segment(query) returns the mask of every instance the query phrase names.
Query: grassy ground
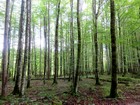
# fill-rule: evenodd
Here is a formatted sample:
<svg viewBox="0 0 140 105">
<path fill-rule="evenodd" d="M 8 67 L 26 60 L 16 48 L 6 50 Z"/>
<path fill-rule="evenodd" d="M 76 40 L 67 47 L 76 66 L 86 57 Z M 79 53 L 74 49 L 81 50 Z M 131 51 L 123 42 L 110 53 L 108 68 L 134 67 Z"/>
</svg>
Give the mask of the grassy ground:
<svg viewBox="0 0 140 105">
<path fill-rule="evenodd" d="M 66 80 L 58 80 L 58 84 L 56 85 L 52 85 L 52 80 L 48 80 L 44 86 L 43 81 L 39 80 L 33 80 L 31 81 L 31 85 L 32 87 L 28 89 L 26 89 L 26 93 L 24 97 L 20 98 L 18 96 L 14 96 L 11 94 L 10 93 L 12 92 L 14 83 L 13 82 L 9 82 L 8 87 L 8 91 L 9 95 L 5 98 L 0 98 L 0 105 L 95 105 L 130 105 L 128 104 L 136 105 L 133 103 L 139 103 L 140 101 L 140 79 L 136 79 L 127 77 L 121 77 L 121 75 L 118 79 L 118 81 L 123 81 L 123 82 L 118 84 L 118 93 L 119 97 L 115 99 L 105 98 L 109 95 L 110 87 L 110 78 L 107 77 L 109 76 L 101 76 L 101 86 L 95 86 L 95 81 L 96 80 L 92 79 L 83 78 L 82 81 L 79 81 L 78 90 L 78 94 L 74 96 L 73 97 L 70 93 L 71 82 L 69 82 Z M 126 81 L 126 85 L 125 83 Z"/>
</svg>

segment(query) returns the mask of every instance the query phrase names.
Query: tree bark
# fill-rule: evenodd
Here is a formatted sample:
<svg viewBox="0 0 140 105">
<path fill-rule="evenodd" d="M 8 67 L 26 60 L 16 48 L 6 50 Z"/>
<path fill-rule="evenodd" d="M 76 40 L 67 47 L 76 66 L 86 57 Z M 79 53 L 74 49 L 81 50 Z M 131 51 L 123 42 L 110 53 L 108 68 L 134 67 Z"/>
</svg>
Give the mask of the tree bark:
<svg viewBox="0 0 140 105">
<path fill-rule="evenodd" d="M 28 57 L 29 43 L 29 37 L 30 23 L 30 5 L 31 1 L 30 0 L 26 0 L 26 8 L 27 12 L 26 17 L 27 21 L 26 19 L 26 26 L 25 41 L 25 46 L 24 55 L 24 59 L 22 71 L 21 83 L 20 90 L 20 94 L 18 95 L 23 96 L 25 92 L 25 88 L 26 74 L 27 61 L 28 63 L 27 59 L 28 61 Z"/>
<path fill-rule="evenodd" d="M 72 79 L 74 84 L 74 73 L 75 75 L 74 70 L 75 67 L 74 62 L 74 41 L 73 28 L 73 0 L 71 0 L 70 3 L 71 10 L 71 14 L 70 27 L 70 40 L 71 46 L 71 50 L 70 61 L 71 59 L 70 64 L 70 69 L 71 67 L 70 71 L 72 72 Z"/>
<path fill-rule="evenodd" d="M 115 29 L 115 5 L 114 0 L 110 0 L 110 10 L 111 16 L 110 14 L 111 18 L 110 27 L 111 37 L 111 41 L 112 55 L 112 71 L 111 82 L 110 97 L 113 98 L 117 97 L 117 59 L 116 48 L 117 50 L 116 46 L 116 42 Z"/>
<path fill-rule="evenodd" d="M 25 0 L 22 0 L 21 7 L 20 21 L 19 32 L 18 46 L 17 53 L 17 61 L 16 59 L 17 63 L 16 62 L 17 65 L 16 70 L 17 68 L 16 72 L 17 71 L 15 84 L 13 92 L 14 96 L 15 95 L 20 93 L 20 89 L 19 88 L 21 75 L 22 63 L 23 49 L 23 40 L 24 26 L 24 21 L 25 7 Z"/>
<path fill-rule="evenodd" d="M 37 55 L 36 51 L 37 53 L 36 49 L 35 38 L 35 25 L 33 23 L 33 43 L 34 55 L 34 64 L 35 68 L 34 66 L 34 73 L 36 78 L 37 72 L 37 68 L 38 70 L 37 65 Z"/>
<path fill-rule="evenodd" d="M 77 91 L 77 89 L 78 85 L 77 87 L 78 83 L 78 79 L 80 64 L 81 50 L 81 32 L 80 21 L 80 17 L 79 10 L 80 0 L 77 0 L 77 24 L 78 38 L 78 42 L 77 55 L 77 64 L 75 76 L 74 83 L 74 90 L 73 91 L 76 95 Z"/>
<path fill-rule="evenodd" d="M 7 94 L 6 95 L 7 90 L 7 83 L 8 79 L 7 68 L 8 54 L 8 32 L 9 20 L 9 16 L 10 4 L 10 0 L 6 0 L 6 4 L 5 19 L 4 34 L 4 41 L 3 46 L 2 61 L 2 89 L 1 94 L 4 98 Z"/>
<path fill-rule="evenodd" d="M 47 78 L 50 79 L 51 69 L 50 65 L 51 67 L 51 65 L 50 61 L 51 63 L 50 54 L 50 4 L 48 0 L 48 67 Z"/>
<path fill-rule="evenodd" d="M 45 43 L 44 54 L 44 79 L 43 83 L 45 84 L 46 77 L 47 65 L 47 60 L 48 62 L 47 57 L 47 27 L 46 23 L 47 25 L 46 16 L 44 16 L 44 37 L 45 41 L 44 39 Z"/>
<path fill-rule="evenodd" d="M 39 75 L 42 75 L 42 44 L 41 43 L 42 39 L 42 35 L 41 34 L 42 34 L 41 23 L 41 18 L 40 20 L 40 54 L 39 52 L 40 56 L 39 54 L 40 58 L 39 61 L 40 59 L 39 66 Z"/>
<path fill-rule="evenodd" d="M 27 88 L 31 87 L 30 86 L 31 76 L 31 0 L 29 0 L 29 11 L 28 9 L 29 13 L 28 11 L 29 18 L 28 16 L 29 21 L 28 19 L 29 23 L 28 26 L 29 24 L 29 40 L 28 38 L 29 42 L 29 44 L 28 48 L 29 46 L 28 51 L 28 75 L 27 84 Z"/>
<path fill-rule="evenodd" d="M 57 6 L 57 16 L 56 20 L 55 33 L 55 52 L 54 65 L 54 77 L 53 84 L 57 84 L 58 68 L 58 33 L 59 25 L 59 21 L 60 7 L 60 0 L 59 0 Z"/>
<path fill-rule="evenodd" d="M 11 25 L 13 12 L 14 4 L 14 0 L 12 0 L 12 4 L 10 12 L 10 19 L 9 24 L 8 37 L 8 61 L 7 70 L 9 77 L 11 73 L 10 72 L 10 53 L 11 39 Z"/>
<path fill-rule="evenodd" d="M 98 71 L 99 73 L 98 68 L 98 39 L 97 34 L 98 36 L 97 30 L 98 26 L 97 22 L 99 13 L 100 5 L 98 5 L 98 10 L 96 8 L 96 0 L 93 0 L 92 2 L 93 16 L 94 20 L 93 18 L 94 22 L 93 20 L 94 28 L 94 32 L 95 30 L 94 34 L 94 38 L 95 52 L 95 75 L 96 83 L 94 84 L 99 85 L 100 85 L 99 79 L 99 75 Z M 98 12 L 96 14 L 96 9 Z M 100 2 L 100 1 L 99 0 L 99 2 Z"/>
</svg>

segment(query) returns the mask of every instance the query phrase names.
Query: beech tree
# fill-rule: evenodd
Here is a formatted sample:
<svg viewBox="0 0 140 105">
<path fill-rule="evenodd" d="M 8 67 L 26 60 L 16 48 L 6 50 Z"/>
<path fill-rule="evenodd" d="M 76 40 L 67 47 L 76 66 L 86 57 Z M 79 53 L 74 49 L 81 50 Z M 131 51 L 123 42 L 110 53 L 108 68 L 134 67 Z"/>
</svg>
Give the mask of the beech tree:
<svg viewBox="0 0 140 105">
<path fill-rule="evenodd" d="M 19 24 L 20 22 L 19 29 L 18 44 L 17 52 L 16 61 L 16 68 L 14 69 L 18 69 L 16 71 L 16 79 L 14 88 L 13 93 L 15 95 L 20 93 L 20 86 L 19 88 L 20 84 L 21 74 L 22 67 L 22 63 L 23 49 L 23 38 L 24 30 L 24 26 L 25 16 L 24 18 L 25 10 L 25 0 L 22 0 L 21 3 L 21 8 L 20 19 Z"/>
<path fill-rule="evenodd" d="M 77 24 L 78 38 L 78 42 L 77 55 L 77 60 L 76 71 L 75 75 L 74 84 L 73 88 L 74 88 L 73 92 L 76 93 L 77 93 L 78 77 L 79 75 L 80 64 L 81 50 L 81 32 L 80 19 L 79 8 L 80 10 L 79 6 L 80 4 L 80 0 L 77 0 Z"/>
<path fill-rule="evenodd" d="M 8 64 L 7 69 L 9 76 L 11 75 L 10 70 L 10 59 L 11 55 L 10 57 L 10 52 L 11 38 L 11 31 L 12 17 L 13 13 L 14 3 L 16 1 L 12 0 L 12 4 L 10 12 L 10 16 L 9 23 L 8 36 Z"/>
<path fill-rule="evenodd" d="M 29 39 L 29 44 L 28 48 L 29 46 L 28 51 L 28 74 L 27 87 L 28 89 L 30 87 L 31 75 L 31 37 L 32 39 L 31 34 L 31 4 L 32 4 L 31 0 L 29 0 L 29 2 L 28 6 L 29 4 L 28 9 L 28 18 L 29 24 L 28 22 L 29 27 L 28 25 L 29 29 L 28 31 L 29 37 L 28 41 Z"/>
<path fill-rule="evenodd" d="M 73 81 L 74 82 L 75 66 L 74 61 L 74 40 L 73 27 L 73 0 L 70 0 L 71 13 L 70 22 L 70 40 L 71 46 L 71 50 L 70 61 L 71 59 L 70 64 L 70 69 Z"/>
<path fill-rule="evenodd" d="M 53 84 L 57 83 L 58 69 L 58 34 L 59 24 L 59 20 L 60 8 L 60 4 L 61 0 L 59 0 L 57 4 L 57 15 L 56 19 L 55 32 L 55 53 L 54 57 L 55 55 L 54 60 L 54 77 Z"/>
<path fill-rule="evenodd" d="M 111 79 L 111 84 L 110 97 L 113 98 L 117 97 L 117 69 L 118 71 L 117 66 L 117 58 L 116 54 L 117 56 L 116 51 L 116 43 L 115 28 L 115 5 L 114 0 L 110 0 L 110 18 L 111 18 L 110 22 L 110 26 L 111 40 L 112 55 L 112 70 L 111 68 L 112 72 Z"/>
<path fill-rule="evenodd" d="M 10 0 L 6 0 L 6 4 L 5 17 L 4 33 L 4 41 L 3 46 L 2 61 L 2 88 L 1 95 L 5 97 L 7 94 L 6 95 L 7 89 L 7 85 L 8 79 L 7 68 L 8 54 L 8 32 L 9 20 L 9 16 L 10 4 Z"/>
<path fill-rule="evenodd" d="M 29 56 L 28 51 L 30 51 L 29 41 L 29 37 L 30 35 L 28 34 L 31 34 L 30 29 L 31 17 L 31 13 L 30 15 L 31 11 L 30 13 L 31 9 L 31 0 L 27 0 L 26 3 L 26 8 L 27 12 L 26 17 L 26 25 L 25 40 L 25 46 L 24 50 L 25 48 L 24 53 L 24 58 L 22 70 L 21 84 L 20 89 L 20 94 L 18 95 L 23 96 L 25 92 L 25 88 L 26 76 L 27 63 L 29 62 L 30 64 L 30 59 L 27 57 L 29 57 L 28 54 Z M 28 69 L 31 69 L 29 67 L 28 65 Z M 28 73 L 30 72 L 29 70 Z"/>
</svg>

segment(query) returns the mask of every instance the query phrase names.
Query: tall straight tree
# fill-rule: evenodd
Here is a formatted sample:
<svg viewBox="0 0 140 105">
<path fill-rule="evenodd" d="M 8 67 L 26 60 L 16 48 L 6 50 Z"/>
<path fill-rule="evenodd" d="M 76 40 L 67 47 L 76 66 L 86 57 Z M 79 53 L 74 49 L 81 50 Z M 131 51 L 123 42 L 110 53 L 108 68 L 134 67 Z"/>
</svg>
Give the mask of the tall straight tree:
<svg viewBox="0 0 140 105">
<path fill-rule="evenodd" d="M 79 9 L 80 5 L 79 7 L 80 3 L 80 0 L 77 0 L 77 23 L 78 37 L 78 42 L 77 55 L 77 63 L 75 77 L 74 81 L 74 85 L 73 90 L 74 88 L 73 92 L 76 93 L 77 93 L 77 88 L 78 86 L 77 87 L 78 83 L 78 78 L 80 66 L 80 62 L 81 52 L 81 34 L 80 21 L 80 16 L 79 11 L 80 7 Z"/>
<path fill-rule="evenodd" d="M 111 16 L 110 14 L 111 18 L 110 27 L 111 37 L 111 41 L 112 55 L 112 69 L 111 84 L 110 97 L 113 98 L 117 97 L 117 62 L 116 47 L 116 43 L 115 28 L 115 5 L 114 0 L 110 0 L 110 10 Z"/>
<path fill-rule="evenodd" d="M 7 72 L 7 68 L 8 54 L 8 32 L 9 20 L 9 16 L 10 4 L 10 0 L 6 0 L 6 4 L 5 19 L 4 34 L 4 41 L 3 46 L 2 61 L 2 90 L 1 95 L 5 97 L 6 96 L 7 86 L 8 75 Z"/>
<path fill-rule="evenodd" d="M 98 28 L 97 30 L 98 26 L 98 22 L 97 24 L 100 9 L 101 0 L 99 0 L 98 10 L 96 7 L 97 3 L 96 4 L 97 0 L 92 0 L 92 4 L 93 18 L 94 32 L 94 38 L 95 52 L 95 75 L 96 83 L 94 84 L 99 85 L 100 85 L 99 79 L 99 75 L 98 71 L 99 73 L 98 68 L 98 54 L 99 56 L 98 51 Z"/>
<path fill-rule="evenodd" d="M 32 27 L 33 31 L 33 43 L 34 55 L 34 72 L 36 78 L 37 72 L 37 54 L 35 41 L 35 24 L 33 22 L 33 29 Z"/>
<path fill-rule="evenodd" d="M 26 0 L 26 12 L 27 10 L 26 14 L 27 12 L 26 17 L 26 25 L 25 40 L 25 45 L 24 56 L 24 60 L 22 70 L 21 84 L 20 89 L 20 94 L 18 95 L 23 96 L 24 95 L 25 89 L 26 74 L 26 70 L 28 57 L 29 43 L 29 39 L 30 25 L 30 21 L 31 23 L 30 18 L 30 5 L 31 7 L 30 3 L 31 5 L 31 0 Z"/>
<path fill-rule="evenodd" d="M 72 78 L 74 83 L 74 41 L 73 28 L 73 0 L 70 0 L 71 14 L 70 27 L 70 38 L 71 50 L 70 61 L 71 59 L 70 64 L 70 70 L 72 73 Z"/>
<path fill-rule="evenodd" d="M 50 74 L 51 72 L 50 73 L 51 68 L 51 64 L 50 61 L 51 63 L 50 54 L 50 2 L 48 0 L 48 67 L 47 78 L 50 79 Z"/>
<path fill-rule="evenodd" d="M 11 28 L 12 18 L 14 5 L 14 0 L 12 0 L 12 4 L 10 12 L 10 16 L 8 17 L 10 17 L 9 21 L 9 25 L 8 36 L 8 62 L 7 69 L 9 75 L 10 65 L 10 52 L 11 38 Z"/>
<path fill-rule="evenodd" d="M 44 79 L 43 83 L 45 84 L 46 77 L 47 65 L 47 27 L 46 23 L 47 24 L 46 18 L 47 18 L 45 13 L 44 20 L 44 37 L 45 41 L 44 39 L 45 43 L 44 54 Z M 46 7 L 46 9 L 47 9 L 47 8 Z"/>
<path fill-rule="evenodd" d="M 21 75 L 22 63 L 23 49 L 23 40 L 24 26 L 24 22 L 25 18 L 24 20 L 25 16 L 24 18 L 25 10 L 25 0 L 22 0 L 21 7 L 20 21 L 19 30 L 19 36 L 18 43 L 17 56 L 16 65 L 17 65 L 15 69 L 18 69 L 15 71 L 17 71 L 16 75 L 16 79 L 14 88 L 13 93 L 15 95 L 20 93 L 20 89 L 19 88 Z"/>
<path fill-rule="evenodd" d="M 39 61 L 40 59 L 39 68 L 39 75 L 42 75 L 42 42 L 41 44 L 42 38 L 42 30 L 41 26 L 42 28 L 41 23 L 41 18 L 40 21 L 40 54 L 39 52 L 40 56 L 39 54 L 40 58 Z"/>
<path fill-rule="evenodd" d="M 57 15 L 56 20 L 55 33 L 55 47 L 54 45 L 55 49 L 54 64 L 54 77 L 53 84 L 57 83 L 58 67 L 58 33 L 59 25 L 59 21 L 60 7 L 60 1 L 62 0 L 58 0 L 57 9 Z"/>
<path fill-rule="evenodd" d="M 31 56 L 30 58 L 31 54 L 31 0 L 28 1 L 30 2 L 29 5 L 28 14 L 29 28 L 29 40 L 28 38 L 29 42 L 29 45 L 28 48 L 29 46 L 28 51 L 28 74 L 27 87 L 28 89 L 30 87 L 31 73 Z"/>
</svg>

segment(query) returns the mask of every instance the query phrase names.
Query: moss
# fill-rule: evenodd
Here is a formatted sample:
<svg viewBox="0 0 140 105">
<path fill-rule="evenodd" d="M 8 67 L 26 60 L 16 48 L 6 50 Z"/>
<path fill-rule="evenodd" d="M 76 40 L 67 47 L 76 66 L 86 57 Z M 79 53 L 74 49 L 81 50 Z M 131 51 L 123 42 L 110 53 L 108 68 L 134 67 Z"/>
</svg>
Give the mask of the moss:
<svg viewBox="0 0 140 105">
<path fill-rule="evenodd" d="M 104 97 L 108 96 L 110 92 L 110 84 L 105 84 L 107 85 L 102 86 L 103 92 Z"/>
<path fill-rule="evenodd" d="M 118 77 L 118 81 L 127 81 L 132 82 L 132 78 L 128 77 Z"/>
<path fill-rule="evenodd" d="M 123 92 L 121 89 L 116 90 L 118 91 L 118 97 L 123 97 L 123 94 L 122 96 Z"/>
</svg>

